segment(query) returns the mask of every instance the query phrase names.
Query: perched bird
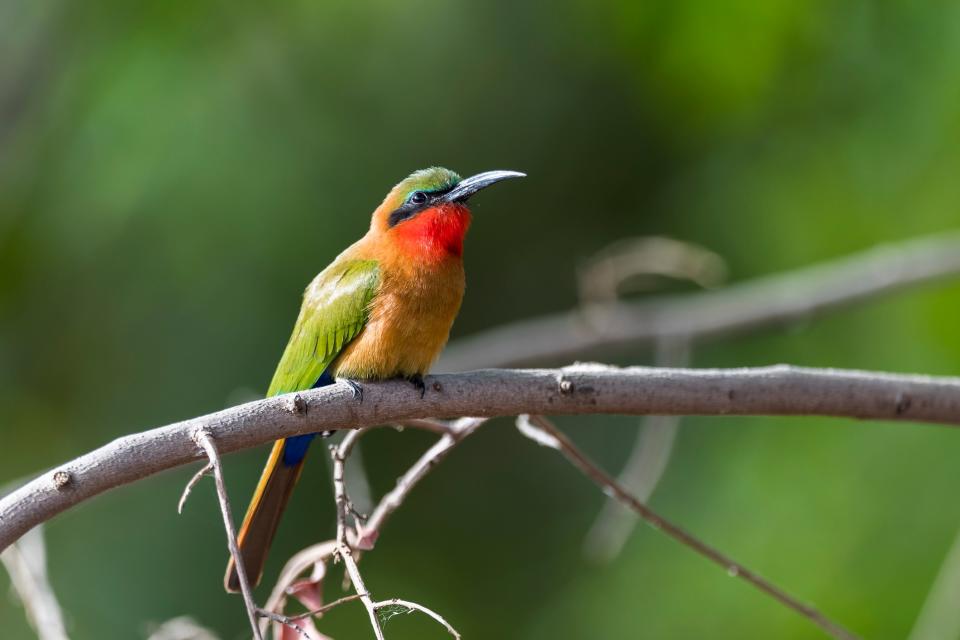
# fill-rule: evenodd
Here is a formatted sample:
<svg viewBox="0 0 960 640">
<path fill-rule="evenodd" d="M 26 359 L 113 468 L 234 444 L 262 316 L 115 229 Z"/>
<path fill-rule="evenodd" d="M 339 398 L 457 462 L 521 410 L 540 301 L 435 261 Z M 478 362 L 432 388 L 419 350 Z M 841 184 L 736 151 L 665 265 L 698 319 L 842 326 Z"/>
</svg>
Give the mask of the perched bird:
<svg viewBox="0 0 960 640">
<path fill-rule="evenodd" d="M 525 175 L 514 171 L 491 171 L 463 179 L 450 170 L 436 167 L 417 171 L 396 185 L 374 212 L 368 233 L 333 260 L 307 287 L 297 321 L 268 390 L 270 396 L 333 384 L 336 378 L 367 380 L 405 377 L 424 391 L 422 378 L 443 348 L 463 297 L 465 283 L 462 255 L 464 238 L 472 218 L 466 202 L 476 192 L 499 181 Z M 315 433 L 276 441 L 239 531 L 238 541 L 247 576 L 255 583 L 259 582 L 269 548 L 285 506 L 300 475 L 308 447 Z M 235 565 L 229 560 L 224 585 L 229 592 L 240 589 Z"/>
</svg>

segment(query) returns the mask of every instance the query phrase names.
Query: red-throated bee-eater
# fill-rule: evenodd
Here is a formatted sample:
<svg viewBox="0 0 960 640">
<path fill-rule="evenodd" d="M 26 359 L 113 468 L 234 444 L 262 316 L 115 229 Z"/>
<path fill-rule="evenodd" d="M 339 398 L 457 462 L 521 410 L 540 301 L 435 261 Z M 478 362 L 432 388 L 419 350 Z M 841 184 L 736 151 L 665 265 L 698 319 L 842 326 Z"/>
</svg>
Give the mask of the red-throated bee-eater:
<svg viewBox="0 0 960 640">
<path fill-rule="evenodd" d="M 423 392 L 423 377 L 445 344 L 464 294 L 463 241 L 472 218 L 466 201 L 479 190 L 507 178 L 522 177 L 522 172 L 490 171 L 464 179 L 448 169 L 432 168 L 415 172 L 393 188 L 373 214 L 369 232 L 342 253 L 310 283 L 305 292 L 301 310 L 266 395 L 270 396 L 332 384 L 336 378 L 363 380 L 405 377 Z M 237 537 L 247 576 L 255 583 L 259 582 L 266 557 L 283 511 L 302 470 L 312 434 L 276 441 Z M 229 592 L 240 589 L 236 569 L 231 558 L 224 583 Z"/>
</svg>

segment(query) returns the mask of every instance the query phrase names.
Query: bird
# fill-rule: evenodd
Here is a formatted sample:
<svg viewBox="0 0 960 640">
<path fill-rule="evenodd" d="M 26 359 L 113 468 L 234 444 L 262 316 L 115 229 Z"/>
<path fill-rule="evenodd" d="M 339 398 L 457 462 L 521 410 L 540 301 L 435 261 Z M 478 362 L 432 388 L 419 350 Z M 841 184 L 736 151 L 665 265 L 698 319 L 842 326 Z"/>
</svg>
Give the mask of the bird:
<svg viewBox="0 0 960 640">
<path fill-rule="evenodd" d="M 488 171 L 463 179 L 455 172 L 438 166 L 416 171 L 395 185 L 373 213 L 368 233 L 337 256 L 306 288 L 299 314 L 267 392 L 267 397 L 330 385 L 342 379 L 360 393 L 359 381 L 403 378 L 413 383 L 423 397 L 425 390 L 423 378 L 444 347 L 464 296 L 463 242 L 472 218 L 466 202 L 480 190 L 506 179 L 524 177 L 524 173 L 500 170 Z M 317 433 L 276 440 L 254 493 L 237 537 L 245 573 L 255 586 L 260 581 L 267 555 L 282 515 L 303 468 L 309 446 Z M 235 592 L 241 587 L 232 556 L 224 580 L 226 591 Z"/>
</svg>

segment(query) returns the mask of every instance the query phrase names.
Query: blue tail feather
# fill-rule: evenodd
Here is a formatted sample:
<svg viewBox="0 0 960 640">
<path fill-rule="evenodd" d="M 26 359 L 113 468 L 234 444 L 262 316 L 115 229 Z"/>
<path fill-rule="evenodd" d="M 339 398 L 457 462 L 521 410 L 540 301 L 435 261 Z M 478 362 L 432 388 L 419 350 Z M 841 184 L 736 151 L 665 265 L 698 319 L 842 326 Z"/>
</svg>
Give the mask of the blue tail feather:
<svg viewBox="0 0 960 640">
<path fill-rule="evenodd" d="M 290 437 L 285 439 L 282 462 L 286 466 L 294 466 L 302 462 L 306 455 L 310 444 L 317 434 L 313 433 Z M 334 384 L 335 380 L 327 370 L 323 373 L 313 386 L 313 388 L 317 388 Z"/>
</svg>

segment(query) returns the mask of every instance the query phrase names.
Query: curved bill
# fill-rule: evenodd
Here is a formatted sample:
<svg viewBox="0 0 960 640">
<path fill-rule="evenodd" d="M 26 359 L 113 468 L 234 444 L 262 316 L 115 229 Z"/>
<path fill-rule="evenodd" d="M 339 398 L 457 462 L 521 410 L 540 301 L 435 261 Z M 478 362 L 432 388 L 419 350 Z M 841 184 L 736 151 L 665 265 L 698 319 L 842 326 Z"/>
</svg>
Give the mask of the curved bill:
<svg viewBox="0 0 960 640">
<path fill-rule="evenodd" d="M 498 170 L 481 173 L 462 180 L 450 191 L 443 196 L 443 199 L 448 202 L 463 202 L 470 198 L 474 193 L 495 183 L 510 178 L 514 178 L 525 177 L 526 174 L 514 171 Z"/>
</svg>

